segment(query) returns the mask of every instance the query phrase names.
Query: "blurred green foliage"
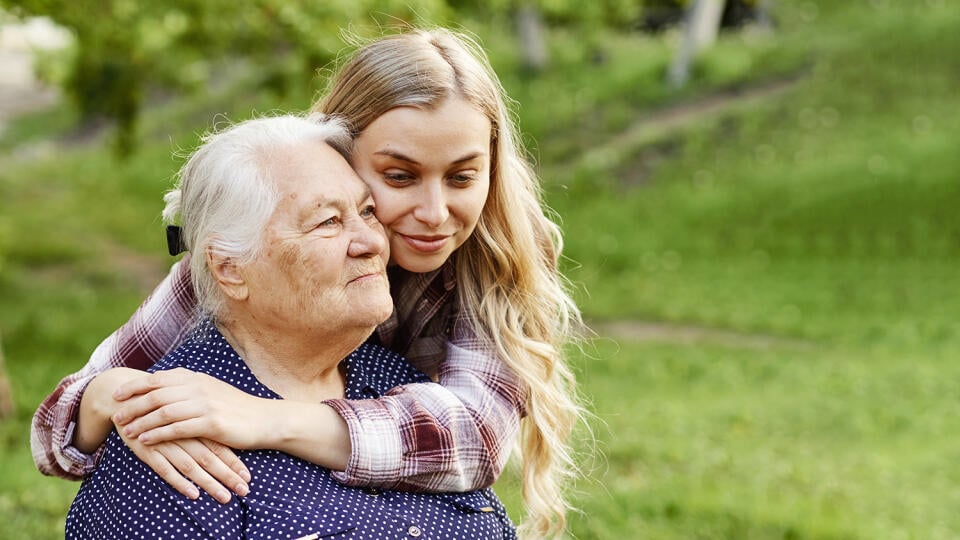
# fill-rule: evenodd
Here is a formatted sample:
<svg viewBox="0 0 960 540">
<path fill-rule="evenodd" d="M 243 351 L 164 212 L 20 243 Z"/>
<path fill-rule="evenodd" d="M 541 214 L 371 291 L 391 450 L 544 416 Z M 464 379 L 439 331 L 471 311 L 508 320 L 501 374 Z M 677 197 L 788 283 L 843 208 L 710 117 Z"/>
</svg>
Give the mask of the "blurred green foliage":
<svg viewBox="0 0 960 540">
<path fill-rule="evenodd" d="M 344 27 L 361 36 L 377 34 L 385 27 L 431 24 L 458 24 L 469 19 L 510 26 L 519 6 L 532 6 L 551 26 L 573 28 L 592 47 L 600 47 L 603 33 L 641 27 L 644 16 L 658 18 L 664 13 L 673 14 L 674 22 L 686 3 L 681 0 L 602 0 L 586 3 L 569 0 L 494 0 L 481 4 L 459 0 L 425 0 L 412 5 L 404 0 L 344 0 L 317 2 L 280 0 L 257 0 L 253 2 L 233 2 L 226 0 L 165 0 L 145 3 L 134 0 L 105 0 L 92 3 L 63 0 L 0 0 L 0 6 L 17 17 L 45 16 L 72 32 L 74 41 L 69 54 L 46 55 L 43 71 L 51 81 L 62 86 L 78 111 L 81 125 L 107 120 L 116 124 L 114 144 L 120 155 L 128 155 L 136 147 L 140 112 L 151 95 L 200 92 L 231 78 L 238 62 L 256 66 L 258 83 L 282 97 L 294 87 L 308 86 L 315 71 L 335 59 L 343 44 L 341 38 Z M 731 4 L 752 5 L 751 0 L 731 0 Z"/>
<path fill-rule="evenodd" d="M 443 0 L 419 2 L 416 10 L 404 1 L 347 0 L 316 2 L 291 2 L 283 0 L 259 0 L 255 2 L 234 2 L 226 0 L 170 0 L 143 3 L 132 0 L 109 0 L 91 3 L 65 0 L 5 0 L 1 4 L 18 16 L 47 16 L 61 26 L 72 31 L 75 41 L 62 85 L 80 112 L 82 123 L 103 117 L 115 121 L 118 129 L 115 141 L 124 156 L 134 148 L 137 120 L 148 94 L 155 91 L 201 91 L 230 74 L 224 58 L 249 60 L 258 66 L 260 83 L 281 95 L 299 81 L 309 80 L 314 70 L 330 61 L 342 46 L 340 35 L 343 21 L 362 19 L 381 24 L 424 22 L 420 15 L 428 13 L 432 21 L 443 22 L 446 9 Z"/>
</svg>

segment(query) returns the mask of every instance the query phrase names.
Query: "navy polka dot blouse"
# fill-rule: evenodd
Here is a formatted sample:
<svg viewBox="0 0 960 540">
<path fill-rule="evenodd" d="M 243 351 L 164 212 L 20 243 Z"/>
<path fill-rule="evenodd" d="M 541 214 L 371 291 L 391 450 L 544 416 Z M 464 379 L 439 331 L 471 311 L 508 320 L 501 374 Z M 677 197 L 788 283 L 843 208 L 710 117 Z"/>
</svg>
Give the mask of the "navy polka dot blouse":
<svg viewBox="0 0 960 540">
<path fill-rule="evenodd" d="M 496 495 L 489 489 L 463 493 L 432 494 L 385 491 L 347 487 L 332 479 L 328 470 L 275 450 L 241 451 L 237 453 L 253 475 L 247 497 L 234 496 L 228 504 L 222 505 L 204 493 L 195 501 L 178 494 L 131 452 L 115 431 L 110 434 L 98 468 L 84 480 L 66 519 L 66 539 L 324 539 L 516 539 L 515 529 Z M 213 325 L 207 321 L 183 345 L 155 365 L 151 371 L 183 367 L 214 376 L 258 397 L 282 399 L 275 393 L 260 383 Z M 430 380 L 398 355 L 377 345 L 364 344 L 346 358 L 346 398 L 357 399 L 375 397 L 398 385 Z"/>
</svg>

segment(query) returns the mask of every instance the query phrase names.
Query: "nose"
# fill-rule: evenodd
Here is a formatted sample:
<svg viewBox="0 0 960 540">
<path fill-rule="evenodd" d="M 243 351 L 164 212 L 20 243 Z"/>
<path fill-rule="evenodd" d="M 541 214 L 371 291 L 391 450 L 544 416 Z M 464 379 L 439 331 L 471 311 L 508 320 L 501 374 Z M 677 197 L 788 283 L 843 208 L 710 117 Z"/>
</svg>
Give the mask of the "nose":
<svg viewBox="0 0 960 540">
<path fill-rule="evenodd" d="M 429 181 L 422 184 L 423 188 L 418 202 L 414 210 L 414 217 L 419 221 L 433 228 L 438 228 L 446 222 L 449 216 L 449 210 L 443 185 L 441 181 Z"/>
<path fill-rule="evenodd" d="M 373 257 L 382 255 L 387 249 L 387 241 L 383 226 L 377 220 L 369 221 L 358 218 L 352 232 L 353 236 L 348 249 L 348 255 L 351 257 Z"/>
</svg>

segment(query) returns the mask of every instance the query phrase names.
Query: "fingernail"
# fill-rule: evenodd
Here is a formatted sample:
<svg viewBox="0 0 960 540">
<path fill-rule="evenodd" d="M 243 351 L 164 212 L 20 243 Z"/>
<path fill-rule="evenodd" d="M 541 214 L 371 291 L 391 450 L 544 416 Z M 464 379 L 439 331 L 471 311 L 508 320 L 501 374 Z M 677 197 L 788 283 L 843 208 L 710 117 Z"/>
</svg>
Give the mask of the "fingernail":
<svg viewBox="0 0 960 540">
<path fill-rule="evenodd" d="M 193 487 L 192 487 L 188 489 L 188 498 L 193 499 L 195 500 L 199 498 L 200 494 L 197 488 Z"/>
<path fill-rule="evenodd" d="M 229 503 L 232 497 L 230 493 L 226 491 L 219 491 L 216 497 L 218 501 L 224 504 Z"/>
<path fill-rule="evenodd" d="M 124 418 L 121 413 L 116 413 L 113 417 L 113 419 L 114 423 L 119 424 L 123 424 L 125 423 Z"/>
<path fill-rule="evenodd" d="M 244 483 L 239 483 L 235 488 L 235 493 L 240 496 L 245 496 L 249 493 L 249 489 L 248 485 Z"/>
<path fill-rule="evenodd" d="M 252 477 L 249 471 L 244 469 L 239 474 L 244 481 L 246 482 L 250 482 Z"/>
</svg>

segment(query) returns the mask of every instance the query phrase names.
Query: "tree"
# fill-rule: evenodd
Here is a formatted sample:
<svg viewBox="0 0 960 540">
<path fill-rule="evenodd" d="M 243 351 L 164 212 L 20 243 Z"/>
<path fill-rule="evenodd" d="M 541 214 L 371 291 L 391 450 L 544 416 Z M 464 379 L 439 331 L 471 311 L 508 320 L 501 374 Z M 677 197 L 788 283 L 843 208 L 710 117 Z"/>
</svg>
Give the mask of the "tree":
<svg viewBox="0 0 960 540">
<path fill-rule="evenodd" d="M 316 69 L 331 61 L 342 46 L 341 29 L 347 21 L 366 21 L 372 26 L 419 22 L 422 14 L 432 14 L 441 20 L 446 12 L 445 0 L 420 1 L 415 10 L 400 0 L 330 0 L 324 1 L 256 0 L 248 3 L 229 0 L 159 0 L 141 3 L 134 0 L 103 0 L 96 2 L 77 2 L 73 0 L 0 0 L 0 4 L 16 16 L 45 16 L 72 32 L 76 39 L 63 91 L 73 102 L 85 124 L 106 119 L 116 125 L 116 149 L 123 156 L 136 147 L 137 120 L 149 92 L 158 89 L 177 92 L 204 91 L 211 81 L 214 66 L 224 59 L 248 58 L 255 62 L 262 82 L 281 92 L 294 80 L 309 79 Z"/>
<path fill-rule="evenodd" d="M 682 43 L 675 56 L 672 64 L 668 73 L 668 82 L 674 87 L 680 87 L 685 84 L 689 76 L 690 66 L 698 53 L 713 44 L 716 39 L 724 10 L 725 0 L 694 0 L 687 8 L 684 23 L 684 30 Z"/>
</svg>

